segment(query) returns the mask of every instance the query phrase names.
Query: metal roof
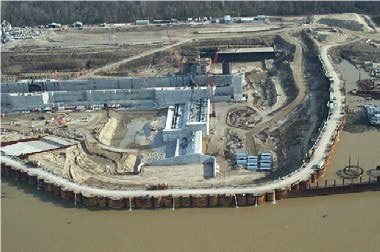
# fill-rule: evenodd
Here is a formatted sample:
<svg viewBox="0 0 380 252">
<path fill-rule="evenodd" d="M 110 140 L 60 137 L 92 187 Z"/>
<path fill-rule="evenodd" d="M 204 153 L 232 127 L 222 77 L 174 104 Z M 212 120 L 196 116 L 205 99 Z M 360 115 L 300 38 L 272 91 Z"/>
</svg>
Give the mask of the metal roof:
<svg viewBox="0 0 380 252">
<path fill-rule="evenodd" d="M 226 49 L 222 50 L 219 54 L 227 54 L 244 53 L 261 53 L 268 52 L 272 53 L 275 52 L 274 48 L 272 47 L 256 47 L 254 48 L 242 48 Z"/>
<path fill-rule="evenodd" d="M 53 137 L 46 137 L 36 141 L 20 142 L 2 147 L 1 150 L 5 155 L 14 156 L 18 156 L 22 154 L 28 154 L 40 152 L 60 148 L 66 146 L 73 144 L 72 143 L 59 138 Z"/>
</svg>

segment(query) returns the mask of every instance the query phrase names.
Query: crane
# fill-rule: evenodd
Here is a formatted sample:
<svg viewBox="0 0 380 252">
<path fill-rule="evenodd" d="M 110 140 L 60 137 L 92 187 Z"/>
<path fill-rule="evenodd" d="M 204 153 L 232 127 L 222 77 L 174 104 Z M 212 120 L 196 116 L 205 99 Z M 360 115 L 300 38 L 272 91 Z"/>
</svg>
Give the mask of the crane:
<svg viewBox="0 0 380 252">
<path fill-rule="evenodd" d="M 213 81 L 214 77 L 212 72 L 214 71 L 216 63 L 218 62 L 218 56 L 220 51 L 220 47 L 219 49 L 218 47 L 215 53 L 214 58 L 211 64 L 211 72 L 209 80 L 210 94 L 211 94 L 210 98 L 211 108 L 211 115 L 212 117 L 216 117 L 215 103 L 214 96 L 214 91 L 213 87 L 214 85 Z"/>
<path fill-rule="evenodd" d="M 181 56 L 178 52 L 174 46 L 172 49 L 171 55 L 174 57 L 177 67 L 178 67 L 181 74 L 183 71 L 183 65 Z M 173 42 L 171 38 L 171 36 L 169 36 L 169 32 L 170 31 L 166 30 L 167 36 L 169 40 L 170 43 L 174 43 Z"/>
</svg>

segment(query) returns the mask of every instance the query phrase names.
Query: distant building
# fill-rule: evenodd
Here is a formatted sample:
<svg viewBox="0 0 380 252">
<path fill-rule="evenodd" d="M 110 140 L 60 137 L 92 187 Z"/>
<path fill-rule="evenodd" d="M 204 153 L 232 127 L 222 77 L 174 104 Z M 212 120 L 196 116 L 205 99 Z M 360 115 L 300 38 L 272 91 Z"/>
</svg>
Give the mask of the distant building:
<svg viewBox="0 0 380 252">
<path fill-rule="evenodd" d="M 230 24 L 232 21 L 231 16 L 229 15 L 225 15 L 223 20 L 225 24 Z"/>
<path fill-rule="evenodd" d="M 264 15 L 259 15 L 256 17 L 254 18 L 260 21 L 266 21 L 267 19 L 268 18 Z"/>
<path fill-rule="evenodd" d="M 73 23 L 73 27 L 78 28 L 79 28 L 83 27 L 83 23 L 79 21 L 75 21 L 77 22 Z"/>
<path fill-rule="evenodd" d="M 137 25 L 149 25 L 149 20 L 136 20 L 135 23 Z"/>
<path fill-rule="evenodd" d="M 243 23 L 250 23 L 254 22 L 254 18 L 252 17 L 243 17 L 239 18 L 238 22 Z"/>
<path fill-rule="evenodd" d="M 53 23 L 48 24 L 48 28 L 61 28 L 61 24 L 53 22 Z"/>
</svg>

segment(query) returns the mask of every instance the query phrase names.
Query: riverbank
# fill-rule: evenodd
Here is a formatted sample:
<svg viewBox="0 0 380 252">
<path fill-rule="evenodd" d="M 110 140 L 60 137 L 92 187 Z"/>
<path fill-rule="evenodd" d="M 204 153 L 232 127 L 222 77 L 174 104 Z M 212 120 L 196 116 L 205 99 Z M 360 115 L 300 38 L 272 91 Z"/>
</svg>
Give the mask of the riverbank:
<svg viewBox="0 0 380 252">
<path fill-rule="evenodd" d="M 363 251 L 376 251 L 380 245 L 378 228 L 380 201 L 378 192 L 371 192 L 323 197 L 294 199 L 279 201 L 276 205 L 268 204 L 255 208 L 178 209 L 174 211 L 120 211 L 116 210 L 98 211 L 74 206 L 72 202 L 63 201 L 49 194 L 22 186 L 14 180 L 2 180 L 2 192 L 7 195 L 2 200 L 2 251 L 126 251 L 248 251 L 254 249 L 260 251 L 292 251 Z M 74 238 L 79 240 L 75 243 L 71 242 Z"/>
</svg>

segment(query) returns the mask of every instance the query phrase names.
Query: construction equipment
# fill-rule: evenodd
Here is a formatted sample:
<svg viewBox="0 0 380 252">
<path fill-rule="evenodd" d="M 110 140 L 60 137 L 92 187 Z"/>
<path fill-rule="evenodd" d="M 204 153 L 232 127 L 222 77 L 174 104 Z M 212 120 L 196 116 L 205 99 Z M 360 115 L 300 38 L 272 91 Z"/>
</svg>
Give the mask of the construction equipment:
<svg viewBox="0 0 380 252">
<path fill-rule="evenodd" d="M 218 61 L 218 57 L 220 50 L 220 48 L 217 48 L 217 50 L 215 53 L 214 58 L 211 65 L 210 69 L 211 71 L 209 81 L 210 92 L 211 96 L 210 95 L 211 111 L 211 115 L 212 117 L 216 117 L 215 103 L 214 94 L 214 85 L 213 80 L 214 76 L 213 75 L 213 71 L 215 70 L 215 66 Z"/>
<path fill-rule="evenodd" d="M 151 125 L 150 126 L 150 130 L 156 132 L 157 132 L 157 126 L 158 122 L 157 121 L 153 121 Z"/>
</svg>

